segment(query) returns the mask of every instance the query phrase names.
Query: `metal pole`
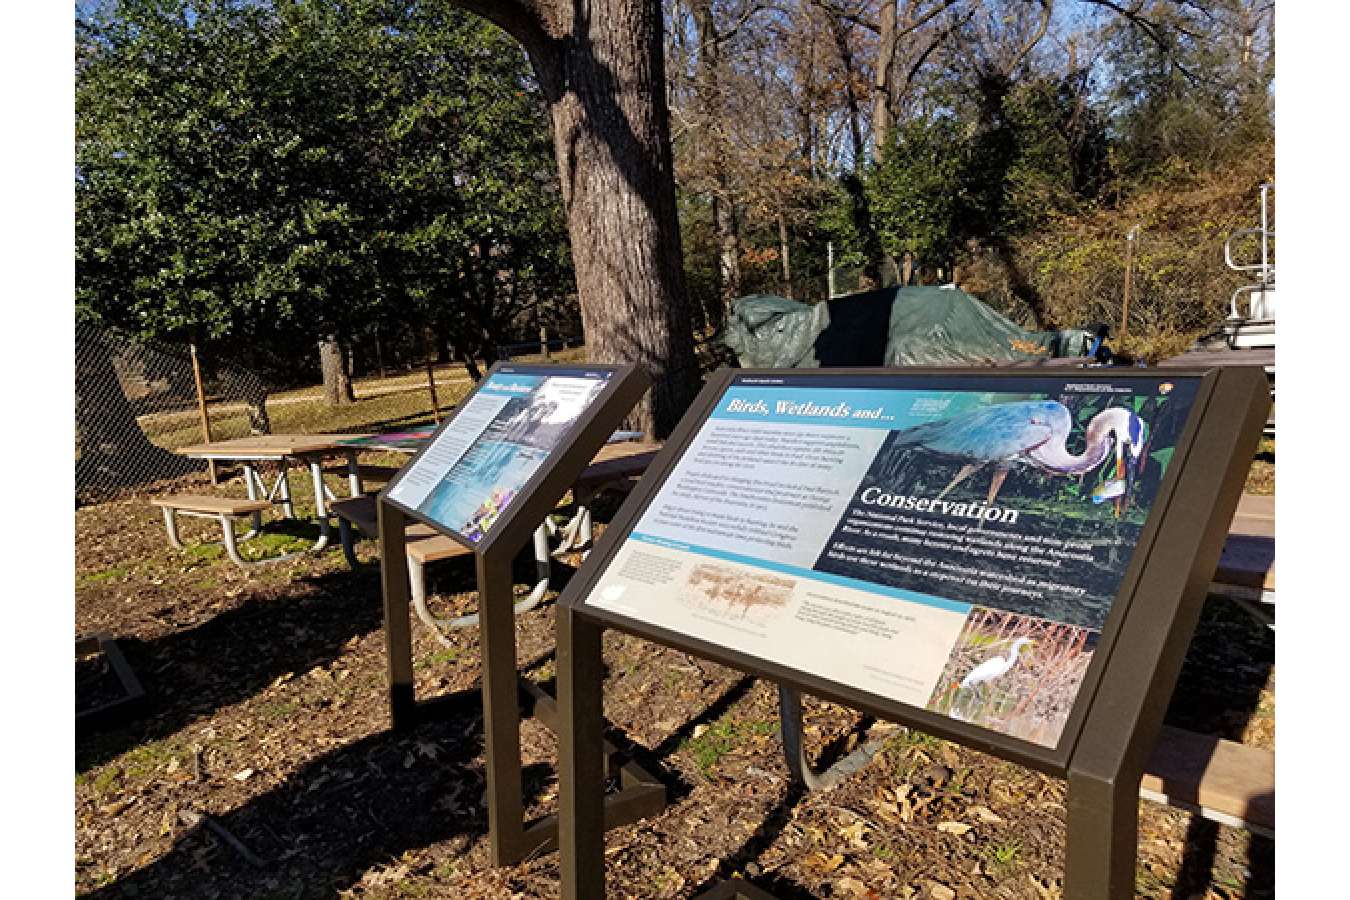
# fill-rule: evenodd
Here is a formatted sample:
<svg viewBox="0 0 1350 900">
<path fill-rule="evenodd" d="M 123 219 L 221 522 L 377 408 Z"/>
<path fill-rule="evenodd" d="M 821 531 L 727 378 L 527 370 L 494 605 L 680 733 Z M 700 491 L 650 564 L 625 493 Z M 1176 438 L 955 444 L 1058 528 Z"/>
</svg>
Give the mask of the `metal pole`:
<svg viewBox="0 0 1350 900">
<path fill-rule="evenodd" d="M 189 347 L 199 411 L 203 434 L 204 443 L 210 443 L 212 439 L 208 409 L 205 397 L 204 388 L 197 351 L 194 343 L 190 343 Z M 215 460 L 208 459 L 209 475 L 213 486 L 219 483 Z"/>
<path fill-rule="evenodd" d="M 484 734 L 490 847 L 493 866 L 513 865 L 525 855 L 520 740 L 520 712 L 515 647 L 515 622 L 513 612 L 512 558 L 503 554 L 494 558 L 477 555 Z"/>
<path fill-rule="evenodd" d="M 1268 196 L 1270 184 L 1262 183 L 1260 187 L 1261 203 L 1261 248 L 1262 260 L 1261 279 L 1264 286 L 1268 281 L 1269 262 L 1268 249 L 1269 228 L 1268 223 Z"/>
<path fill-rule="evenodd" d="M 1128 334 L 1128 314 L 1132 291 L 1132 274 L 1134 245 L 1140 226 L 1136 225 L 1129 230 L 1126 235 L 1127 241 L 1125 269 L 1124 292 L 1121 317 L 1120 338 L 1123 342 Z"/>
<path fill-rule="evenodd" d="M 1064 895 L 1075 900 L 1125 900 L 1134 896 L 1138 829 L 1138 791 L 1140 776 L 1137 772 L 1117 773 L 1107 776 L 1084 774 L 1071 768 L 1068 779 L 1067 798 L 1067 845 Z"/>
<path fill-rule="evenodd" d="M 570 609 L 561 606 L 556 610 L 558 697 L 561 727 L 559 733 L 559 838 L 561 889 L 562 900 L 591 900 L 605 896 L 604 820 L 605 756 L 603 741 L 603 667 L 601 653 L 601 628 Z"/>
<path fill-rule="evenodd" d="M 541 352 L 545 360 L 551 360 L 550 348 L 549 347 L 547 327 L 540 324 L 539 331 L 539 336 Z"/>
<path fill-rule="evenodd" d="M 410 587 L 406 552 L 405 515 L 395 507 L 381 501 L 377 505 L 380 557 L 391 725 L 396 730 L 411 727 L 416 717 L 415 685 L 413 677 L 410 610 Z"/>
</svg>

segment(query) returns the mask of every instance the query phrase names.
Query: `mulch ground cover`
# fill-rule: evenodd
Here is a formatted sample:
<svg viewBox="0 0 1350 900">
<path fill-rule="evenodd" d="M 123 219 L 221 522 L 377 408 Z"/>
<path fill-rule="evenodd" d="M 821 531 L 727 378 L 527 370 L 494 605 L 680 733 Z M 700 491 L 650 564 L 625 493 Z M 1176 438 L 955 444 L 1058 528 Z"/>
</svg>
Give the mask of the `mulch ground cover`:
<svg viewBox="0 0 1350 900">
<path fill-rule="evenodd" d="M 77 508 L 77 627 L 115 636 L 150 695 L 147 712 L 119 727 L 78 737 L 76 751 L 76 882 L 79 895 L 98 898 L 557 897 L 557 853 L 499 870 L 489 866 L 475 629 L 455 631 L 444 645 L 418 624 L 414 647 L 418 697 L 439 699 L 440 714 L 404 734 L 388 732 L 378 569 L 350 570 L 336 549 L 243 573 L 215 547 L 190 543 L 210 539 L 213 525 L 184 523 L 187 552 L 168 547 L 159 513 L 138 496 Z M 791 782 L 780 752 L 775 686 L 672 650 L 611 632 L 605 639 L 607 719 L 669 788 L 670 806 L 658 817 L 610 832 L 606 842 L 610 897 L 688 898 L 735 874 L 783 898 L 1054 898 L 1062 895 L 1065 790 L 1060 781 L 903 728 L 866 722 L 847 709 L 812 701 L 806 706 L 807 742 L 812 753 L 839 754 L 880 735 L 886 747 L 862 770 L 828 793 L 806 793 Z M 1274 647 L 1271 632 L 1225 601 L 1210 599 L 1169 714 L 1172 724 L 1273 748 Z M 1177 811 L 1141 802 L 1137 894 L 1146 897 L 1272 897 L 1272 842 Z M 527 804 L 532 815 L 556 810 L 556 741 L 539 723 L 526 721 L 522 736 Z M 547 685 L 553 677 L 553 605 L 548 603 L 518 618 L 518 663 L 527 676 Z M 473 610 L 471 567 L 450 561 L 432 569 L 437 611 Z M 312 535 L 313 527 L 270 532 L 262 544 L 274 552 Z M 92 668 L 80 679 L 85 691 L 106 690 Z M 527 591 L 532 567 L 523 559 L 518 590 Z"/>
</svg>

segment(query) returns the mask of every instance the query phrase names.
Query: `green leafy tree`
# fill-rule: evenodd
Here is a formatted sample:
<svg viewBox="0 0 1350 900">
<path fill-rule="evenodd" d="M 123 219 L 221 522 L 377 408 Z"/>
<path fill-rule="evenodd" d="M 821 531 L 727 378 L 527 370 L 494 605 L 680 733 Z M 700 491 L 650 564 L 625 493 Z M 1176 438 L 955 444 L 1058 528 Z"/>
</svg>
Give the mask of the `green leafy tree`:
<svg viewBox="0 0 1350 900">
<path fill-rule="evenodd" d="M 871 174 L 868 185 L 872 208 L 886 252 L 899 260 L 908 255 L 912 264 L 924 264 L 949 270 L 961 240 L 960 204 L 962 187 L 961 178 L 969 147 L 959 123 L 952 116 L 940 116 L 928 121 L 911 120 L 895 127 L 880 164 Z"/>
<path fill-rule="evenodd" d="M 278 382 L 304 380 L 317 342 L 344 345 L 377 329 L 408 334 L 432 325 L 468 356 L 495 346 L 530 306 L 564 295 L 569 265 L 542 104 L 521 51 L 494 27 L 447 6 L 385 0 L 202 0 L 122 0 L 111 11 L 80 18 L 77 63 L 77 302 L 103 320 L 154 337 L 197 341 L 211 352 L 247 363 Z"/>
</svg>

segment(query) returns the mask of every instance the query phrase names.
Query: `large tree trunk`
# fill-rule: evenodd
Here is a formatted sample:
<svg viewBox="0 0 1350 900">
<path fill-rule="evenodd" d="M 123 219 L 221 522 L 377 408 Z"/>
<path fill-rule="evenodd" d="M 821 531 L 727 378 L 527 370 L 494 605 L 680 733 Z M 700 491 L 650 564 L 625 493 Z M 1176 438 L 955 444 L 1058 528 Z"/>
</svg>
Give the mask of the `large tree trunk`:
<svg viewBox="0 0 1350 900">
<path fill-rule="evenodd" d="M 342 346 L 333 333 L 323 337 L 319 343 L 320 360 L 325 401 L 330 405 L 352 404 L 355 400 Z"/>
<path fill-rule="evenodd" d="M 734 206 L 728 196 L 715 197 L 713 199 L 713 210 L 719 242 L 719 266 L 721 297 L 724 308 L 729 310 L 731 301 L 741 295 L 741 272 L 739 264 L 740 248 L 738 221 Z M 721 318 L 726 319 L 725 312 Z M 718 179 L 724 183 L 726 179 Z"/>
<path fill-rule="evenodd" d="M 700 382 L 681 257 L 661 39 L 660 0 L 557 0 L 526 3 L 520 1 L 454 0 L 504 27 L 525 45 L 548 103 L 589 355 L 596 362 L 637 362 L 651 375 L 654 387 L 635 412 L 635 424 L 651 437 L 667 437 L 696 395 Z"/>
</svg>

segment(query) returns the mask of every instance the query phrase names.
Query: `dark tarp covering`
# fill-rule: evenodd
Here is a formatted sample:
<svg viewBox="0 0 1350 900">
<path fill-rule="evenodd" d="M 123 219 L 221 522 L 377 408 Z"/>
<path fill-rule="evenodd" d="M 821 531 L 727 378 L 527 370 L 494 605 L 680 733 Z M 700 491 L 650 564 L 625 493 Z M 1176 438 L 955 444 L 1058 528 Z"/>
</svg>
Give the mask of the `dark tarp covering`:
<svg viewBox="0 0 1350 900">
<path fill-rule="evenodd" d="M 811 305 L 772 295 L 750 295 L 733 301 L 731 315 L 722 338 L 744 367 L 923 366 L 1013 364 L 1060 357 L 1079 357 L 1087 354 L 1094 336 L 1083 330 L 1028 332 L 970 295 L 950 287 L 904 287 L 850 295 Z"/>
</svg>

